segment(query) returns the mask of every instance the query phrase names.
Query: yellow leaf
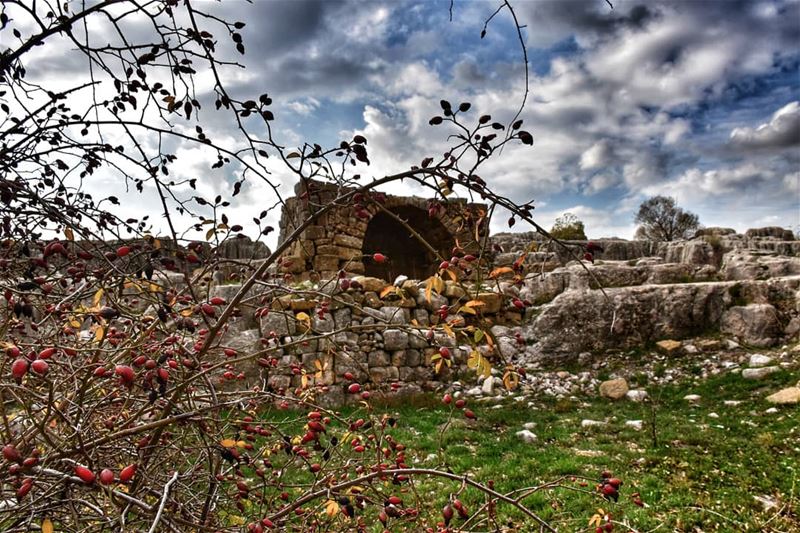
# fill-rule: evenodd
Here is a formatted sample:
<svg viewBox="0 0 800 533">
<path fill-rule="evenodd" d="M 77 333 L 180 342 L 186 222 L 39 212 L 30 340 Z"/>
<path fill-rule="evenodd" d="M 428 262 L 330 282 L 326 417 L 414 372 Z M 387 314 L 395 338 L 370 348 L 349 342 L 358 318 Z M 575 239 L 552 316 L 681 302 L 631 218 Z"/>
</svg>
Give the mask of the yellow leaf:
<svg viewBox="0 0 800 533">
<path fill-rule="evenodd" d="M 597 514 L 595 514 L 590 518 L 589 523 L 588 522 L 589 527 L 600 526 L 602 519 L 601 515 Z"/>
<path fill-rule="evenodd" d="M 442 323 L 442 327 L 446 334 L 450 337 L 455 338 L 455 333 L 452 329 L 447 323 Z"/>
<path fill-rule="evenodd" d="M 302 388 L 306 388 L 308 384 L 308 376 L 305 374 L 304 373 L 301 377 L 301 386 Z"/>
<path fill-rule="evenodd" d="M 191 308 L 187 308 L 180 311 L 180 315 L 184 317 L 188 317 L 192 315 L 193 313 L 193 309 Z"/>
<path fill-rule="evenodd" d="M 104 292 L 103 288 L 99 288 L 94 295 L 93 300 L 93 306 L 96 307 L 99 305 L 101 299 L 102 299 Z"/>
<path fill-rule="evenodd" d="M 483 301 L 479 300 L 470 300 L 464 305 L 467 307 L 479 307 L 484 306 L 487 304 Z"/>
<path fill-rule="evenodd" d="M 436 362 L 435 367 L 435 371 L 437 374 L 441 372 L 443 361 L 441 358 L 440 360 Z"/>
<path fill-rule="evenodd" d="M 325 514 L 329 517 L 334 517 L 339 511 L 339 504 L 334 500 L 328 500 L 325 505 Z"/>
<path fill-rule="evenodd" d="M 243 440 L 240 440 L 235 443 L 238 448 L 244 448 L 247 446 L 247 442 Z"/>
<path fill-rule="evenodd" d="M 465 313 L 473 315 L 477 315 L 477 311 L 471 307 L 469 307 L 465 305 L 459 308 L 458 313 Z"/>
<path fill-rule="evenodd" d="M 81 328 L 81 321 L 78 320 L 74 317 L 70 317 L 68 324 L 72 327 L 77 329 Z"/>
<path fill-rule="evenodd" d="M 379 297 L 382 299 L 387 296 L 387 295 L 392 293 L 396 293 L 396 287 L 392 285 L 388 285 L 390 286 L 385 287 L 380 293 Z"/>
<path fill-rule="evenodd" d="M 206 232 L 205 239 L 206 241 L 210 241 L 216 233 L 216 229 L 212 227 Z"/>
<path fill-rule="evenodd" d="M 53 533 L 54 531 L 54 527 L 52 522 L 49 518 L 45 518 L 42 522 L 41 527 L 41 532 L 44 533 Z"/>
<path fill-rule="evenodd" d="M 324 367 L 319 359 L 315 359 L 317 360 L 314 360 L 314 365 L 317 369 L 318 370 L 323 370 Z"/>
<path fill-rule="evenodd" d="M 99 342 L 103 339 L 105 332 L 105 328 L 101 327 L 103 326 L 98 326 L 95 331 L 94 338 L 95 342 Z"/>
<path fill-rule="evenodd" d="M 222 439 L 224 440 L 220 441 L 220 445 L 226 448 L 231 448 L 236 447 L 237 442 L 233 439 Z"/>
<path fill-rule="evenodd" d="M 533 241 L 529 244 L 528 248 L 528 252 L 536 252 L 538 248 L 538 246 L 537 242 Z"/>
<path fill-rule="evenodd" d="M 162 245 L 160 240 L 158 239 L 154 239 L 153 241 L 153 245 L 155 249 L 160 249 Z"/>
<path fill-rule="evenodd" d="M 507 371 L 503 377 L 503 383 L 506 389 L 509 391 L 516 389 L 520 382 L 519 377 L 517 373 L 512 371 Z"/>
<path fill-rule="evenodd" d="M 434 290 L 439 294 L 444 290 L 445 285 L 444 281 L 440 276 L 436 275 L 432 278 L 434 278 L 433 285 Z"/>
<path fill-rule="evenodd" d="M 510 267 L 499 267 L 492 270 L 489 275 L 490 278 L 494 279 L 502 275 L 503 274 L 509 273 L 513 273 L 514 272 L 512 268 Z"/>
<path fill-rule="evenodd" d="M 483 338 L 485 336 L 485 332 L 481 329 L 477 329 L 474 333 L 473 338 L 475 343 L 479 343 Z"/>
<path fill-rule="evenodd" d="M 74 234 L 72 229 L 68 227 L 64 229 L 64 233 L 67 239 L 71 241 L 74 241 Z"/>
<path fill-rule="evenodd" d="M 451 269 L 447 268 L 449 269 L 445 270 L 445 271 L 451 279 L 453 282 L 458 281 L 458 277 L 456 273 Z"/>
</svg>

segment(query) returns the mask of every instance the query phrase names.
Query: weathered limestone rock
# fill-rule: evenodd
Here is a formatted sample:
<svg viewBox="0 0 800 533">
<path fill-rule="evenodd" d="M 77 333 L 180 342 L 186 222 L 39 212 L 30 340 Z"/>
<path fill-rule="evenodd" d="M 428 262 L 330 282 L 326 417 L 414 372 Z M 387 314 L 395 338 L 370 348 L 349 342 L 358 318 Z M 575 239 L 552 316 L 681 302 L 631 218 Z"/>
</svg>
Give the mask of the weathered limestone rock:
<svg viewBox="0 0 800 533">
<path fill-rule="evenodd" d="M 599 388 L 599 392 L 601 396 L 615 400 L 621 399 L 628 393 L 629 389 L 627 381 L 623 378 L 617 378 L 619 379 L 608 380 L 601 383 Z"/>
<path fill-rule="evenodd" d="M 800 403 L 800 387 L 788 387 L 777 392 L 767 397 L 766 400 L 771 403 L 779 405 L 792 405 Z"/>
<path fill-rule="evenodd" d="M 755 368 L 767 366 L 773 362 L 773 358 L 765 355 L 755 353 L 757 354 L 751 354 L 748 360 L 748 364 L 751 368 Z"/>
<path fill-rule="evenodd" d="M 775 307 L 769 304 L 750 304 L 745 306 L 734 306 L 727 310 L 722 316 L 720 328 L 722 332 L 736 337 L 739 341 L 752 346 L 763 347 L 775 345 L 780 334 L 780 325 Z"/>
<path fill-rule="evenodd" d="M 352 281 L 357 281 L 363 288 L 364 292 L 373 292 L 378 293 L 389 284 L 386 281 L 378 278 L 363 276 L 355 276 Z"/>
<path fill-rule="evenodd" d="M 409 346 L 409 334 L 399 329 L 388 329 L 383 332 L 384 349 L 389 351 L 404 350 Z"/>
<path fill-rule="evenodd" d="M 696 342 L 696 346 L 703 352 L 712 352 L 717 351 L 721 348 L 722 344 L 720 340 L 716 339 L 703 339 Z"/>
<path fill-rule="evenodd" d="M 682 345 L 680 341 L 670 340 L 657 341 L 656 346 L 658 350 L 667 355 L 674 355 L 679 353 Z"/>
<path fill-rule="evenodd" d="M 479 293 L 476 299 L 484 303 L 484 305 L 480 307 L 480 312 L 484 314 L 495 314 L 500 311 L 503 299 L 501 294 L 492 292 L 485 292 L 483 293 Z"/>
<path fill-rule="evenodd" d="M 744 369 L 741 374 L 743 379 L 754 380 L 760 380 L 765 378 L 772 374 L 779 372 L 782 369 L 778 366 L 766 366 L 768 367 L 752 368 Z"/>
</svg>

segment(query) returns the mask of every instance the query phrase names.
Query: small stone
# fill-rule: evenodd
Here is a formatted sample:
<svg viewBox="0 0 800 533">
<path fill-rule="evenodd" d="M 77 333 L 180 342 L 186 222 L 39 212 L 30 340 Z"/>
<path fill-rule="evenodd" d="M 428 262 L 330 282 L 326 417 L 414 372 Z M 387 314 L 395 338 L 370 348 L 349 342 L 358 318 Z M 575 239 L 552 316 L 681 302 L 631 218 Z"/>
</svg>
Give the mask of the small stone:
<svg viewBox="0 0 800 533">
<path fill-rule="evenodd" d="M 702 339 L 696 343 L 700 350 L 704 352 L 713 352 L 717 351 L 721 348 L 722 344 L 720 340 L 716 339 Z"/>
<path fill-rule="evenodd" d="M 534 422 L 528 422 L 524 424 L 523 423 L 523 428 L 527 430 L 532 430 L 536 427 L 536 423 Z"/>
<path fill-rule="evenodd" d="M 800 387 L 788 387 L 777 392 L 767 397 L 766 400 L 772 404 L 783 405 L 791 405 L 800 403 Z"/>
<path fill-rule="evenodd" d="M 777 408 L 773 407 L 769 407 L 765 412 L 765 414 L 774 414 L 779 412 Z"/>
<path fill-rule="evenodd" d="M 488 396 L 492 396 L 495 394 L 494 385 L 494 380 L 491 376 L 483 381 L 481 388 L 483 394 Z"/>
<path fill-rule="evenodd" d="M 767 496 L 754 496 L 754 499 L 762 506 L 762 510 L 766 512 L 773 510 L 778 508 L 778 502 L 774 498 Z"/>
<path fill-rule="evenodd" d="M 681 342 L 673 340 L 664 340 L 656 342 L 656 346 L 658 350 L 667 355 L 671 355 L 675 354 L 680 350 L 681 346 Z"/>
<path fill-rule="evenodd" d="M 644 390 L 631 390 L 627 392 L 626 397 L 628 400 L 636 402 L 641 402 L 648 398 L 648 393 Z"/>
<path fill-rule="evenodd" d="M 751 354 L 748 361 L 748 365 L 753 368 L 765 367 L 769 365 L 773 362 L 773 358 L 765 355 L 756 353 L 757 354 Z"/>
<path fill-rule="evenodd" d="M 466 391 L 466 395 L 471 396 L 478 396 L 482 395 L 482 388 L 480 387 L 474 387 Z"/>
<path fill-rule="evenodd" d="M 516 432 L 516 436 L 520 437 L 524 442 L 529 443 L 533 443 L 537 441 L 537 435 L 526 429 Z"/>
<path fill-rule="evenodd" d="M 582 428 L 586 428 L 601 427 L 606 426 L 606 423 L 602 421 L 591 420 L 589 419 L 585 419 L 581 421 L 581 426 Z"/>
<path fill-rule="evenodd" d="M 780 366 L 766 366 L 768 367 L 752 368 L 744 369 L 741 374 L 744 379 L 753 380 L 759 380 L 763 379 L 772 374 L 780 371 Z"/>
<path fill-rule="evenodd" d="M 625 426 L 633 429 L 637 431 L 641 431 L 643 428 L 643 421 L 641 420 L 629 420 L 625 422 Z"/>
<path fill-rule="evenodd" d="M 694 345 L 693 344 L 689 344 L 683 347 L 684 354 L 685 353 L 691 355 L 697 354 L 700 350 Z"/>
<path fill-rule="evenodd" d="M 739 405 L 743 403 L 742 401 L 736 400 L 726 400 L 723 402 L 725 406 L 734 407 Z"/>
<path fill-rule="evenodd" d="M 623 377 L 616 379 L 605 381 L 600 384 L 599 391 L 601 396 L 615 400 L 617 400 L 625 396 L 629 390 L 627 382 Z"/>
<path fill-rule="evenodd" d="M 570 373 L 566 371 L 560 371 L 558 372 L 557 373 L 557 377 L 561 379 L 565 379 L 569 377 L 570 377 Z"/>
<path fill-rule="evenodd" d="M 691 394 L 684 396 L 684 398 L 683 399 L 691 403 L 698 403 L 701 398 L 701 396 L 696 394 Z"/>
<path fill-rule="evenodd" d="M 718 419 L 719 417 L 718 413 L 712 412 L 708 414 L 708 417 L 711 418 Z"/>
</svg>

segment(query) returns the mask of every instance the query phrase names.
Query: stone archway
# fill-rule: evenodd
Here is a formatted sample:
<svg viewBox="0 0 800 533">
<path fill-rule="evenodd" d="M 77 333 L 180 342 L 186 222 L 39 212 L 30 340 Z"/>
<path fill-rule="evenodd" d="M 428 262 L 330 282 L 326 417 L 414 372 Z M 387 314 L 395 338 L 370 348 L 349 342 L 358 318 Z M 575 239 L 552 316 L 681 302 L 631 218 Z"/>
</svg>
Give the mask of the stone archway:
<svg viewBox="0 0 800 533">
<path fill-rule="evenodd" d="M 424 279 L 436 273 L 440 261 L 434 253 L 414 236 L 398 220 L 383 212 L 377 212 L 369 222 L 364 236 L 362 250 L 365 256 L 365 275 L 383 279 L 392 282 L 399 275 L 405 275 L 412 279 Z M 444 258 L 449 257 L 454 243 L 454 237 L 437 218 L 431 218 L 426 210 L 411 206 L 396 206 L 388 209 L 401 218 Z M 370 258 L 376 251 L 386 255 L 389 259 L 386 263 L 377 264 Z"/>
</svg>

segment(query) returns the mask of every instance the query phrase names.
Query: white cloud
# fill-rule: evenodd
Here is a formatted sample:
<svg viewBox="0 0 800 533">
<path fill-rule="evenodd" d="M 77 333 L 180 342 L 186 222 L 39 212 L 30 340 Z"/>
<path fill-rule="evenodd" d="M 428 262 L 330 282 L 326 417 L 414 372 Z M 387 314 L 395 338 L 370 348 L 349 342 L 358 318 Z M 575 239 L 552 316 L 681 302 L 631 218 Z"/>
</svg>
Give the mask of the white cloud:
<svg viewBox="0 0 800 533">
<path fill-rule="evenodd" d="M 737 147 L 759 149 L 791 147 L 800 148 L 800 102 L 794 101 L 775 111 L 768 123 L 762 124 L 755 128 L 745 127 L 736 128 L 731 132 L 730 139 L 731 144 Z"/>
</svg>

